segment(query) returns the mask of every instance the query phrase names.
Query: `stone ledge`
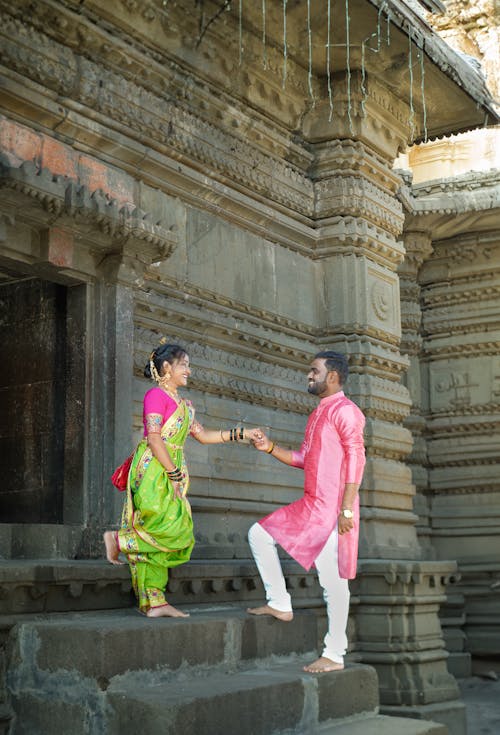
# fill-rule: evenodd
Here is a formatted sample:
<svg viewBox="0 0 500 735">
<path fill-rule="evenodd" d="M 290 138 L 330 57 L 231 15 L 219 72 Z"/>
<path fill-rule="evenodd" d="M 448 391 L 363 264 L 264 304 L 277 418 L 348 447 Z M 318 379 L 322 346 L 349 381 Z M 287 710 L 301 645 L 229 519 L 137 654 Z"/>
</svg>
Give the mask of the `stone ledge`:
<svg viewBox="0 0 500 735">
<path fill-rule="evenodd" d="M 9 560 L 0 566 L 0 615 L 10 615 L 95 610 L 129 607 L 134 604 L 128 566 L 115 567 L 105 561 L 87 560 L 71 560 L 37 559 L 33 560 Z M 194 561 L 172 570 L 167 590 L 169 600 L 175 605 L 198 604 L 219 604 L 223 602 L 251 601 L 262 602 L 264 595 L 258 572 L 254 564 L 245 559 Z M 300 607 L 311 607 L 321 604 L 321 592 L 315 573 L 307 573 L 293 561 L 283 560 L 283 567 L 289 588 L 293 591 L 294 602 Z"/>
</svg>

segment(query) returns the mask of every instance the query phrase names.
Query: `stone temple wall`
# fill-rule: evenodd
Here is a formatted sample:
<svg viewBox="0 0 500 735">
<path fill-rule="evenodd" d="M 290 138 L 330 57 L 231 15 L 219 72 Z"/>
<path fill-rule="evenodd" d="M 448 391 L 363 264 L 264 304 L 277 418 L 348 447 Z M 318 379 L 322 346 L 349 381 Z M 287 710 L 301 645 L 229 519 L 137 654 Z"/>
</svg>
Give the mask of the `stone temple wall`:
<svg viewBox="0 0 500 735">
<path fill-rule="evenodd" d="M 450 674 L 438 612 L 456 570 L 456 559 L 436 548 L 427 489 L 427 408 L 413 388 L 428 378 L 418 365 L 426 337 L 420 328 L 422 303 L 432 288 L 418 275 L 436 237 L 415 214 L 419 200 L 392 165 L 410 141 L 422 139 L 426 110 L 432 136 L 476 126 L 494 110 L 481 78 L 449 50 L 425 25 L 409 45 L 408 34 L 416 19 L 405 3 L 392 3 L 390 39 L 363 66 L 359 50 L 375 30 L 385 8 L 361 1 L 351 5 L 353 56 L 335 55 L 331 101 L 325 77 L 325 36 L 308 55 L 302 4 L 290 4 L 287 80 L 283 79 L 282 2 L 269 2 L 267 66 L 262 63 L 262 38 L 254 17 L 246 19 L 244 48 L 237 11 L 221 12 L 221 3 L 205 3 L 206 16 L 197 15 L 200 4 L 122 1 L 0 2 L 3 92 L 0 113 L 0 270 L 4 284 L 32 277 L 64 287 L 68 314 L 63 352 L 54 355 L 68 367 L 71 415 L 66 408 L 61 517 L 57 530 L 44 528 L 53 555 L 90 558 L 101 555 L 101 530 L 118 520 L 122 499 L 110 489 L 108 477 L 139 434 L 144 364 L 160 335 L 186 344 L 194 366 L 190 392 L 202 423 L 216 427 L 242 423 L 265 426 L 281 445 L 298 446 L 312 402 L 305 389 L 306 366 L 318 348 L 334 347 L 349 354 L 351 373 L 347 392 L 366 414 L 367 467 L 361 490 L 362 520 L 359 575 L 353 586 L 352 655 L 377 667 L 383 706 L 387 712 L 448 719 L 461 734 L 464 720 L 456 683 Z M 247 528 L 253 520 L 301 493 L 301 474 L 253 453 L 249 447 L 201 447 L 190 441 L 191 499 L 197 527 L 196 559 L 226 563 L 236 591 L 241 560 L 248 566 Z M 17 529 L 0 535 L 3 556 L 36 555 L 30 532 Z M 409 46 L 427 73 L 427 109 L 413 87 L 413 66 L 407 64 Z M 324 34 L 324 18 L 316 16 L 312 32 Z M 336 2 L 339 19 L 346 6 Z"/>
<path fill-rule="evenodd" d="M 499 657 L 500 647 L 498 626 L 500 575 L 499 557 L 500 501 L 498 478 L 498 380 L 500 353 L 499 330 L 500 163 L 499 152 L 500 130 L 498 126 L 445 137 L 412 147 L 408 152 L 405 164 L 412 172 L 414 198 L 406 225 L 405 246 L 417 256 L 404 292 L 408 345 L 413 348 L 408 383 L 414 404 L 407 425 L 412 428 L 416 443 L 409 461 L 417 490 L 415 508 L 419 516 L 419 540 L 432 558 L 457 558 L 460 578 L 443 611 L 447 642 L 457 671 L 465 670 L 467 653 L 477 658 Z M 446 15 L 427 17 L 440 34 L 474 64 L 479 65 L 497 99 L 500 81 L 499 37 L 500 17 L 497 4 L 488 2 L 470 3 L 448 2 Z M 408 256 L 403 269 L 409 270 Z M 419 297 L 419 308 L 412 297 Z"/>
</svg>

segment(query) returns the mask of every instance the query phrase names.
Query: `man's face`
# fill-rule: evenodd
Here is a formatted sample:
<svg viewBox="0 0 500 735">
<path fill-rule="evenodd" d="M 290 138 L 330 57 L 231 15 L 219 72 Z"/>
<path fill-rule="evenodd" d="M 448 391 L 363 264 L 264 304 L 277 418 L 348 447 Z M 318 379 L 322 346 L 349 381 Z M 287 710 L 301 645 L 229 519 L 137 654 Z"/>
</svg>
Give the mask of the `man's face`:
<svg viewBox="0 0 500 735">
<path fill-rule="evenodd" d="M 311 364 L 309 373 L 307 377 L 308 381 L 308 392 L 314 395 L 321 397 L 327 394 L 328 387 L 327 384 L 327 377 L 328 373 L 326 368 L 325 359 L 319 358 L 315 358 Z"/>
</svg>

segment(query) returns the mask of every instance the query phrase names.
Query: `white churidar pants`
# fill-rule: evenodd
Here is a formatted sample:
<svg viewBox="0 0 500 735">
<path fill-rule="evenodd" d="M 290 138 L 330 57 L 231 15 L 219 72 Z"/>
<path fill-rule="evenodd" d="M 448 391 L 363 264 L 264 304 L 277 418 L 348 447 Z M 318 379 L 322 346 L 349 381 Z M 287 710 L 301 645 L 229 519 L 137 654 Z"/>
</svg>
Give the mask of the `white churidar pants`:
<svg viewBox="0 0 500 735">
<path fill-rule="evenodd" d="M 350 596 L 348 580 L 340 578 L 338 570 L 338 535 L 336 527 L 330 535 L 324 547 L 315 561 L 319 581 L 323 591 L 323 596 L 327 607 L 328 623 L 328 631 L 324 640 L 323 656 L 337 663 L 343 663 L 343 657 L 347 648 L 347 639 L 346 630 L 348 617 Z M 292 611 L 291 597 L 287 590 L 275 542 L 273 538 L 258 522 L 249 529 L 248 540 L 264 586 L 268 606 L 282 612 Z"/>
</svg>

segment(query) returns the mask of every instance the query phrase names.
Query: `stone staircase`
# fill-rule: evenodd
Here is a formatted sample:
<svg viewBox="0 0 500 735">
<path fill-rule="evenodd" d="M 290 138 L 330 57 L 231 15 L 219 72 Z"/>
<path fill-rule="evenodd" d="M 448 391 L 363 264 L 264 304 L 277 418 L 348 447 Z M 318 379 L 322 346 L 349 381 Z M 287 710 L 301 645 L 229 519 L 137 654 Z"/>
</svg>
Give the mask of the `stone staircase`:
<svg viewBox="0 0 500 735">
<path fill-rule="evenodd" d="M 6 731 L 13 735 L 121 735 L 125 732 L 157 735 L 304 735 L 324 733 L 338 735 L 448 735 L 446 726 L 427 721 L 378 715 L 378 684 L 375 670 L 367 665 L 349 664 L 344 671 L 314 676 L 303 673 L 302 664 L 313 656 L 317 645 L 317 615 L 311 610 L 298 610 L 292 623 L 248 616 L 242 606 L 232 603 L 212 605 L 190 605 L 190 619 L 148 619 L 130 608 L 93 611 L 33 613 L 5 617 L 1 620 L 6 646 L 6 682 L 13 715 Z"/>
</svg>

